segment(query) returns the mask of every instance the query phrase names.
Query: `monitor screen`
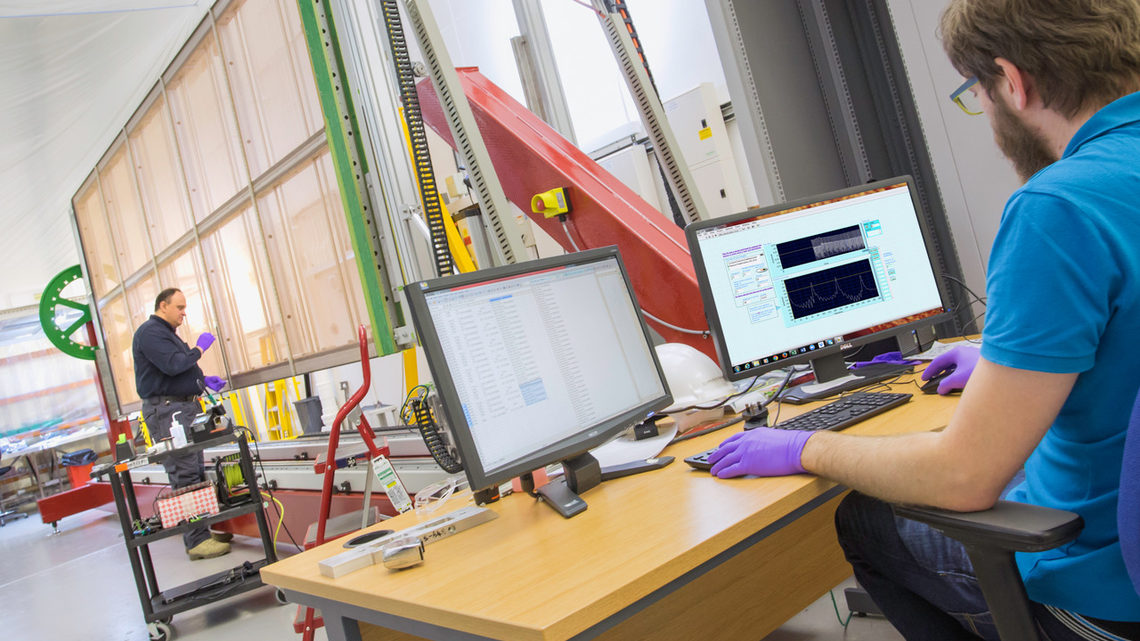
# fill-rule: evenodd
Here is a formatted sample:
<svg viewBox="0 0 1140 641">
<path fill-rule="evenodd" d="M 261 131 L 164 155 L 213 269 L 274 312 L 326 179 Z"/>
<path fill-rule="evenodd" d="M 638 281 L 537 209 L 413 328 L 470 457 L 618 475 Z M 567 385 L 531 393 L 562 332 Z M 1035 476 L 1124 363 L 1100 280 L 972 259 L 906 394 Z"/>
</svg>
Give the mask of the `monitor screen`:
<svg viewBox="0 0 1140 641">
<path fill-rule="evenodd" d="M 463 464 L 473 488 L 487 487 L 589 450 L 672 402 L 638 305 L 616 248 L 606 248 L 412 284 L 407 289 L 412 317 Z"/>
<path fill-rule="evenodd" d="M 908 176 L 795 202 L 689 225 L 687 236 L 722 368 L 730 379 L 739 379 L 791 364 L 838 354 L 842 348 L 943 318 L 947 310 Z"/>
</svg>

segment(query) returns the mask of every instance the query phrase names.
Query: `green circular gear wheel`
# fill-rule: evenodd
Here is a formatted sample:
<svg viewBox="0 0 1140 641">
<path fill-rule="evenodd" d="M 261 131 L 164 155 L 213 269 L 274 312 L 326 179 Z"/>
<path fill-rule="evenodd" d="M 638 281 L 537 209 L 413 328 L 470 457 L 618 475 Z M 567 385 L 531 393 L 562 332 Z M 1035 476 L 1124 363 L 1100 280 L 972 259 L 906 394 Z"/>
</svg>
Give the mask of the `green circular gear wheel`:
<svg viewBox="0 0 1140 641">
<path fill-rule="evenodd" d="M 39 305 L 39 314 L 42 327 L 49 340 L 59 349 L 70 356 L 86 360 L 94 360 L 97 347 L 76 342 L 70 337 L 92 320 L 91 312 L 89 306 L 63 298 L 61 292 L 71 283 L 82 278 L 82 271 L 80 265 L 76 265 L 61 272 L 50 281 L 41 298 Z M 80 318 L 66 328 L 61 328 L 56 325 L 57 306 L 69 307 L 81 311 Z"/>
</svg>

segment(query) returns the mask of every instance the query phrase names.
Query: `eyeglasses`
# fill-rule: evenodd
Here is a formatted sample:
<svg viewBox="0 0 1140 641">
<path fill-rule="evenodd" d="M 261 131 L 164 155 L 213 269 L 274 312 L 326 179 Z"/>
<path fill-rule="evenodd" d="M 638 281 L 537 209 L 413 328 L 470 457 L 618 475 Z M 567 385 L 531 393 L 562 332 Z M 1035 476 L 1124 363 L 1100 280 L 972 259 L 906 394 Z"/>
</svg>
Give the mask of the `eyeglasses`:
<svg viewBox="0 0 1140 641">
<path fill-rule="evenodd" d="M 978 96 L 971 89 L 979 83 L 978 78 L 975 76 L 968 79 L 950 95 L 950 99 L 964 112 L 969 115 L 981 115 L 983 112 Z"/>
<path fill-rule="evenodd" d="M 469 487 L 467 478 L 459 476 L 452 476 L 426 486 L 416 493 L 414 500 L 414 508 L 417 514 L 422 516 L 437 511 L 457 491 L 462 491 Z"/>
</svg>

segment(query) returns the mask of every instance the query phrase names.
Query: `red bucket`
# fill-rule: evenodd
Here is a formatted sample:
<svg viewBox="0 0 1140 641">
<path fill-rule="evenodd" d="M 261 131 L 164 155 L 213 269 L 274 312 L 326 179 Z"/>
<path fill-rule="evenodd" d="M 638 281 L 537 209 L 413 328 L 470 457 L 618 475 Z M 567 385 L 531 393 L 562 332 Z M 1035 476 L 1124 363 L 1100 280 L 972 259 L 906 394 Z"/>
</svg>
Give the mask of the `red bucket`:
<svg viewBox="0 0 1140 641">
<path fill-rule="evenodd" d="M 78 488 L 86 485 L 90 480 L 90 474 L 93 467 L 94 463 L 82 465 L 66 467 L 69 481 L 72 488 Z"/>
</svg>

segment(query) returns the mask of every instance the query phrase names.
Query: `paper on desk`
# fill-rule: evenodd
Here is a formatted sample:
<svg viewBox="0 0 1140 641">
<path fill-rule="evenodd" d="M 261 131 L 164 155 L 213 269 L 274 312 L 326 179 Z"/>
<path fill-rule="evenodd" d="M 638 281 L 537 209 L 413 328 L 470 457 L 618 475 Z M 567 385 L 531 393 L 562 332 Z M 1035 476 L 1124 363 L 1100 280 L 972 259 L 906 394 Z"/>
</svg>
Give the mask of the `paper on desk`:
<svg viewBox="0 0 1140 641">
<path fill-rule="evenodd" d="M 659 455 L 677 433 L 677 429 L 674 424 L 667 428 L 661 428 L 658 436 L 641 440 L 635 440 L 631 429 L 605 443 L 591 450 L 591 454 L 596 458 L 602 468 L 642 460 Z"/>
<path fill-rule="evenodd" d="M 912 359 L 924 361 L 929 361 L 935 358 L 961 344 L 969 344 L 977 347 L 981 347 L 981 339 L 966 342 L 960 341 L 945 343 L 936 340 L 929 349 L 919 354 L 907 357 Z"/>
</svg>

